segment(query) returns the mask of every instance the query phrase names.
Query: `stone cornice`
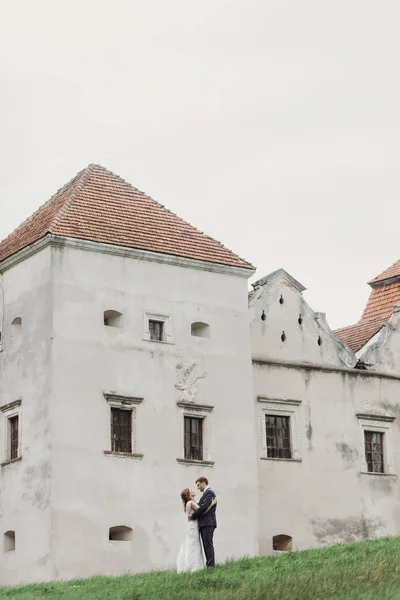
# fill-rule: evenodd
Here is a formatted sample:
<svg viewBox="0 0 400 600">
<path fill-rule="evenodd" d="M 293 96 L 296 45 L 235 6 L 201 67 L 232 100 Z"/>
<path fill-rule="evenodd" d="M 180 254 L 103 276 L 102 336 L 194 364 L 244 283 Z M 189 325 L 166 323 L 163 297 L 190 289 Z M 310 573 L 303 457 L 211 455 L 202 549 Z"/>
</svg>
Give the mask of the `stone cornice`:
<svg viewBox="0 0 400 600">
<path fill-rule="evenodd" d="M 5 412 L 12 409 L 17 407 L 21 405 L 21 399 L 18 399 L 4 405 L 0 406 L 0 410 L 1 412 Z"/>
<path fill-rule="evenodd" d="M 257 396 L 257 401 L 261 403 L 271 403 L 279 405 L 292 405 L 297 406 L 301 405 L 302 401 L 301 400 L 272 397 L 264 396 Z"/>
<path fill-rule="evenodd" d="M 131 248 L 67 237 L 48 234 L 33 244 L 21 250 L 0 263 L 0 272 L 3 272 L 40 251 L 49 245 L 60 248 L 64 247 L 95 252 L 140 260 L 154 262 L 187 268 L 195 269 L 236 276 L 248 279 L 254 274 L 255 270 L 251 269 L 236 267 L 172 255 L 164 254 Z"/>
<path fill-rule="evenodd" d="M 374 377 L 384 379 L 388 379 L 400 381 L 400 375 L 396 375 L 382 372 L 346 368 L 310 363 L 306 363 L 289 361 L 258 358 L 259 357 L 253 357 L 251 362 L 255 365 L 264 366 L 262 365 L 276 367 L 325 372 L 330 373 L 342 373 L 357 377 Z"/>
<path fill-rule="evenodd" d="M 107 402 L 112 403 L 116 403 L 124 405 L 137 405 L 143 402 L 143 398 L 139 397 L 135 397 L 120 395 L 121 394 L 109 393 L 103 392 L 103 395 Z"/>
<path fill-rule="evenodd" d="M 395 417 L 396 416 L 365 413 L 357 413 L 356 416 L 359 419 L 369 420 L 380 421 L 388 422 L 392 422 L 397 418 Z"/>
<path fill-rule="evenodd" d="M 45 236 L 36 242 L 22 249 L 16 253 L 0 262 L 0 273 L 2 273 L 26 259 L 32 256 L 45 248 L 51 244 L 51 239 L 49 235 Z"/>
<path fill-rule="evenodd" d="M 206 411 L 211 412 L 214 408 L 214 406 L 210 405 L 194 403 L 193 402 L 178 401 L 177 406 L 184 409 L 196 411 Z"/>
</svg>

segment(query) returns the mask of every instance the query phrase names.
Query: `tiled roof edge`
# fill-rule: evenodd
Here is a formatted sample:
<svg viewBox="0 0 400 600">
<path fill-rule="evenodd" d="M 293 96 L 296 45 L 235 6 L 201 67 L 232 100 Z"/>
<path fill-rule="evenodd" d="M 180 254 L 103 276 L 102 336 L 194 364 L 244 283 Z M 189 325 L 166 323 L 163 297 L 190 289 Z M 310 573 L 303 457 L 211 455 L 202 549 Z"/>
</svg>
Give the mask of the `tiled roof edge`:
<svg viewBox="0 0 400 600">
<path fill-rule="evenodd" d="M 161 208 L 178 219 L 183 223 L 187 224 L 203 236 L 217 243 L 232 255 L 248 265 L 248 266 L 243 265 L 244 268 L 255 270 L 255 266 L 246 259 L 240 256 L 225 246 L 222 242 L 200 230 L 190 222 L 184 219 L 156 200 L 145 192 L 137 188 L 125 179 L 99 164 L 92 163 L 86 168 L 97 168 L 103 171 L 105 171 L 116 180 L 128 186 L 132 189 L 146 198 L 149 199 Z"/>
<path fill-rule="evenodd" d="M 190 258 L 182 256 L 150 251 L 100 242 L 94 242 L 78 238 L 67 237 L 57 234 L 48 233 L 32 244 L 23 248 L 0 262 L 0 274 L 13 266 L 35 254 L 44 248 L 49 245 L 74 248 L 126 257 L 136 259 L 147 260 L 151 262 L 159 262 L 177 266 L 202 270 L 232 275 L 248 279 L 255 271 L 249 271 L 249 268 Z"/>
</svg>

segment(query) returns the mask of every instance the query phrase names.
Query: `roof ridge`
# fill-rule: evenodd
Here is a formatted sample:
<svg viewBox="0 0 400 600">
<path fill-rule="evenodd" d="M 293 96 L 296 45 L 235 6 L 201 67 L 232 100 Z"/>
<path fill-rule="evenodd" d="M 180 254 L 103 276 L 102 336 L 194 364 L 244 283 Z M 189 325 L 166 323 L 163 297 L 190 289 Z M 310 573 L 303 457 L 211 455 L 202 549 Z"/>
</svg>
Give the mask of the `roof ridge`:
<svg viewBox="0 0 400 600">
<path fill-rule="evenodd" d="M 55 216 L 53 220 L 49 229 L 49 233 L 53 233 L 53 230 L 60 222 L 73 203 L 77 196 L 82 190 L 84 186 L 87 182 L 91 175 L 93 170 L 93 164 L 89 164 L 85 169 L 78 173 L 79 177 L 78 183 L 74 191 L 66 202 L 64 202 Z"/>
<path fill-rule="evenodd" d="M 25 219 L 4 238 L 0 240 L 1 245 L 8 240 L 17 231 L 26 224 L 34 220 L 39 213 L 47 206 L 56 200 L 59 195 L 65 192 L 70 185 L 74 183 L 85 170 L 85 168 L 79 172 L 71 179 L 54 193 L 51 197 L 39 206 L 30 216 Z"/>
<path fill-rule="evenodd" d="M 194 225 L 188 221 L 184 219 L 175 213 L 164 205 L 159 202 L 145 192 L 139 189 L 129 182 L 122 177 L 111 171 L 105 167 L 99 164 L 92 163 L 87 167 L 94 167 L 106 172 L 119 182 L 123 183 L 143 196 L 153 202 L 161 208 L 178 219 L 181 222 L 189 226 L 208 239 L 217 243 L 227 251 L 252 267 L 255 268 L 252 263 L 251 263 L 246 259 L 233 252 L 231 249 L 226 247 L 222 242 L 200 230 Z"/>
</svg>

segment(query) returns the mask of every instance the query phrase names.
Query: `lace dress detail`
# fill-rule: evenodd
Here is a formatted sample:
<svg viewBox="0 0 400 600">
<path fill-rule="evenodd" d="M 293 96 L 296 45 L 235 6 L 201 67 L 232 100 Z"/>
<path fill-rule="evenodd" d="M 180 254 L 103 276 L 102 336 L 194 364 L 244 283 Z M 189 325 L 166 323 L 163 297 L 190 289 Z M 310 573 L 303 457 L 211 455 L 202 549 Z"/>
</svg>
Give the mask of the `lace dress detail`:
<svg viewBox="0 0 400 600">
<path fill-rule="evenodd" d="M 187 517 L 194 512 L 189 501 L 186 506 L 186 512 L 184 514 L 187 524 L 186 537 L 180 549 L 177 561 L 177 572 L 193 572 L 205 568 L 205 563 L 199 529 L 197 520 L 193 521 L 187 521 Z"/>
</svg>

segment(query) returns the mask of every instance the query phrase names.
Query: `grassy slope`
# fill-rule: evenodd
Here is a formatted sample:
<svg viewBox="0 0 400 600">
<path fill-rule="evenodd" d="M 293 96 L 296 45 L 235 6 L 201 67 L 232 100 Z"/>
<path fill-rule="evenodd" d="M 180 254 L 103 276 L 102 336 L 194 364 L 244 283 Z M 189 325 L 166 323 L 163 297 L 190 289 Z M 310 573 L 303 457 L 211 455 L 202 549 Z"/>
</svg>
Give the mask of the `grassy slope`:
<svg viewBox="0 0 400 600">
<path fill-rule="evenodd" d="M 275 557 L 248 559 L 227 563 L 209 571 L 204 571 L 190 575 L 178 575 L 173 572 L 160 572 L 114 578 L 97 577 L 93 579 L 51 584 L 44 584 L 14 588 L 0 588 L 0 599 L 32 600 L 39 598 L 70 600 L 82 599 L 89 600 L 280 600 L 322 599 L 330 598 L 341 599 L 382 599 L 389 600 L 400 599 L 400 538 L 388 538 L 375 541 L 357 543 L 301 552 L 295 552 Z"/>
</svg>

